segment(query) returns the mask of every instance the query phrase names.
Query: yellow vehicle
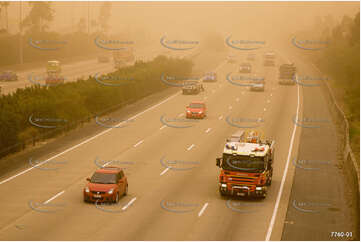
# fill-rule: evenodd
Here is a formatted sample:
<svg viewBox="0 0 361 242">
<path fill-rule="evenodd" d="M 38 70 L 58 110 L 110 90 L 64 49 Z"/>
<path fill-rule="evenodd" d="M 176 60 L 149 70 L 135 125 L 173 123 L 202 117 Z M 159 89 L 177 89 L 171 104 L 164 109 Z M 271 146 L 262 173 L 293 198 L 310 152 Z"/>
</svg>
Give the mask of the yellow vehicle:
<svg viewBox="0 0 361 242">
<path fill-rule="evenodd" d="M 48 61 L 47 66 L 47 73 L 50 74 L 60 74 L 61 72 L 61 66 L 59 61 L 54 60 L 52 61 Z"/>
</svg>

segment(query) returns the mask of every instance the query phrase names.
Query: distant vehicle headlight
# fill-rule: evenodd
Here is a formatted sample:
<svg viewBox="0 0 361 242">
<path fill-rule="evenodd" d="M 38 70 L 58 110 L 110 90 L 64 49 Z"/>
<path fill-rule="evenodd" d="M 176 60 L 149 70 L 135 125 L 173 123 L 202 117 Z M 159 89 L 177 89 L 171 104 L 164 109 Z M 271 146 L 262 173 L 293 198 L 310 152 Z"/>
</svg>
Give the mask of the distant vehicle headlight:
<svg viewBox="0 0 361 242">
<path fill-rule="evenodd" d="M 258 191 L 261 191 L 262 189 L 262 187 L 256 187 L 257 192 Z"/>
<path fill-rule="evenodd" d="M 108 194 L 112 194 L 114 190 L 115 189 L 110 189 L 108 192 Z"/>
<path fill-rule="evenodd" d="M 197 112 L 200 114 L 201 114 L 204 112 L 202 111 Z"/>
<path fill-rule="evenodd" d="M 90 191 L 89 187 L 86 187 L 85 190 L 86 193 L 89 193 Z"/>
</svg>

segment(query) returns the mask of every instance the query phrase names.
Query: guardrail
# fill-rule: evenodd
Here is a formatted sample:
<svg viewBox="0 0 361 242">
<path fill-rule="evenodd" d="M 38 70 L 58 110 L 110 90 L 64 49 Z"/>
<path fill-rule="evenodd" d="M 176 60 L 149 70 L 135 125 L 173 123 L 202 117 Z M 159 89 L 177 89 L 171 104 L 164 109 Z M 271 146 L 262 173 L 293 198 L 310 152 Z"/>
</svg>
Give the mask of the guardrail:
<svg viewBox="0 0 361 242">
<path fill-rule="evenodd" d="M 342 150 L 343 150 L 343 160 L 344 164 L 343 165 L 347 167 L 346 171 L 350 171 L 351 179 L 356 186 L 357 184 L 358 192 L 360 192 L 360 170 L 355 157 L 353 153 L 350 145 L 349 136 L 349 124 L 345 114 L 338 104 L 331 88 L 327 82 L 323 80 L 323 85 L 324 91 L 328 94 L 328 98 L 330 102 L 330 107 L 336 112 L 332 112 L 337 115 L 337 117 L 339 124 L 344 131 L 344 138 Z"/>
</svg>

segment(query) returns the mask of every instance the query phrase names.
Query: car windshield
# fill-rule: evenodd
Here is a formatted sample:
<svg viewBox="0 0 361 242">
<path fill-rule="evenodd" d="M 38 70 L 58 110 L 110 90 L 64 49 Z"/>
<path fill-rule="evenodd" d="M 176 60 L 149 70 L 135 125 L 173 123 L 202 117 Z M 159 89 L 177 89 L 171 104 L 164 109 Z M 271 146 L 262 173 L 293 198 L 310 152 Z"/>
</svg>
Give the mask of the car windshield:
<svg viewBox="0 0 361 242">
<path fill-rule="evenodd" d="M 192 103 L 188 106 L 191 108 L 203 108 L 204 106 L 204 104 L 200 103 Z"/>
<path fill-rule="evenodd" d="M 222 168 L 226 170 L 239 171 L 256 172 L 260 172 L 264 170 L 265 166 L 264 157 L 254 157 L 238 155 L 224 154 L 223 153 L 223 157 Z"/>
<path fill-rule="evenodd" d="M 116 174 L 114 173 L 105 173 L 95 172 L 91 178 L 91 183 L 109 184 L 116 184 Z"/>
</svg>

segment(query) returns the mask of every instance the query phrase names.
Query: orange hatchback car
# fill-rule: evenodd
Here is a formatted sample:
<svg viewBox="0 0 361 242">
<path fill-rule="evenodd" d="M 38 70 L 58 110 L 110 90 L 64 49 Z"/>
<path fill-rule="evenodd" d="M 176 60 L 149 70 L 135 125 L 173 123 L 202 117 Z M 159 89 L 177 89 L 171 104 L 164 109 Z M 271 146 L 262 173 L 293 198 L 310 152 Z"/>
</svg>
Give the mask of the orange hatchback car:
<svg viewBox="0 0 361 242">
<path fill-rule="evenodd" d="M 114 166 L 110 166 L 108 167 L 104 167 L 98 170 L 93 174 L 91 178 L 87 178 L 88 183 L 84 189 L 83 193 L 85 202 L 111 202 L 118 203 L 121 195 L 126 195 L 128 191 L 128 185 L 127 178 L 121 168 Z"/>
<path fill-rule="evenodd" d="M 186 107 L 186 118 L 198 118 L 202 119 L 206 117 L 206 106 L 204 102 L 200 101 L 193 101 L 195 102 L 191 102 L 189 106 Z"/>
</svg>

